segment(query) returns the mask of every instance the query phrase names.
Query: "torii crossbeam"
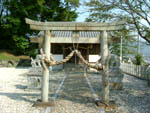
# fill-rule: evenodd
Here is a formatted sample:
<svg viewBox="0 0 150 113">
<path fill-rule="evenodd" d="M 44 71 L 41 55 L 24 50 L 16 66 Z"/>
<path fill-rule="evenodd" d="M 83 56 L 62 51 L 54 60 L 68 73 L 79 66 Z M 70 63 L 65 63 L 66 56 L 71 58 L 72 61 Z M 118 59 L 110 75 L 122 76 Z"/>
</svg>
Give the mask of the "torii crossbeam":
<svg viewBox="0 0 150 113">
<path fill-rule="evenodd" d="M 101 44 L 100 43 L 101 52 L 102 64 L 104 67 L 104 74 L 102 77 L 103 84 L 103 88 L 102 99 L 104 103 L 109 104 L 109 89 L 108 68 L 108 64 L 107 59 L 109 55 L 108 43 L 107 38 L 108 38 L 107 33 L 107 31 L 114 31 L 122 29 L 125 23 L 124 21 L 109 23 L 88 22 L 40 22 L 36 21 L 26 18 L 25 20 L 27 24 L 29 24 L 31 29 L 33 30 L 37 30 L 44 31 L 44 32 L 43 46 L 44 54 L 46 54 L 47 58 L 50 58 L 51 46 L 51 37 L 52 37 L 50 32 L 53 31 L 72 31 L 77 33 L 80 31 L 98 31 L 102 32 L 102 35 L 98 37 L 100 41 L 98 43 L 100 42 Z M 45 66 L 47 67 L 43 69 L 43 75 L 42 90 L 42 94 L 41 99 L 42 97 L 42 102 L 48 102 L 49 83 L 49 75 L 48 66 Z"/>
</svg>

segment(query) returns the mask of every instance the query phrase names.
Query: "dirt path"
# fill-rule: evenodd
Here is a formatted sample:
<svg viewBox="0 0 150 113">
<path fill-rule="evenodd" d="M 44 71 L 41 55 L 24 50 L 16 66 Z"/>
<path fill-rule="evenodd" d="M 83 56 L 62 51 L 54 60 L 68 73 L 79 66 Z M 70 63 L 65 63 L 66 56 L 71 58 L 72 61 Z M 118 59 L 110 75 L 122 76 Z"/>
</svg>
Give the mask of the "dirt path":
<svg viewBox="0 0 150 113">
<path fill-rule="evenodd" d="M 94 98 L 93 95 L 92 95 L 86 80 L 82 73 L 76 73 L 70 72 L 72 73 L 68 73 L 67 77 L 60 91 L 58 98 L 56 100 L 56 105 L 53 111 L 55 113 L 59 113 L 61 110 L 61 113 L 100 113 L 98 108 L 96 108 L 96 106 L 94 102 Z"/>
</svg>

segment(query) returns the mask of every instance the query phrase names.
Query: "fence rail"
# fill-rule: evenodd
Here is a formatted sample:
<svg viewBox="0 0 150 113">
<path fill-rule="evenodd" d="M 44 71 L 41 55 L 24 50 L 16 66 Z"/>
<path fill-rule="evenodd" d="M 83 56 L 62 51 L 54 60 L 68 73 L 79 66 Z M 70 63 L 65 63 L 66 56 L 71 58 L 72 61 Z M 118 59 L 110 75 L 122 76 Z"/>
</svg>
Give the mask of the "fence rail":
<svg viewBox="0 0 150 113">
<path fill-rule="evenodd" d="M 125 63 L 121 63 L 121 67 L 120 65 L 121 70 L 125 73 L 130 74 L 142 79 L 147 79 L 148 75 L 150 74 L 150 70 L 147 66 L 137 65 Z"/>
</svg>

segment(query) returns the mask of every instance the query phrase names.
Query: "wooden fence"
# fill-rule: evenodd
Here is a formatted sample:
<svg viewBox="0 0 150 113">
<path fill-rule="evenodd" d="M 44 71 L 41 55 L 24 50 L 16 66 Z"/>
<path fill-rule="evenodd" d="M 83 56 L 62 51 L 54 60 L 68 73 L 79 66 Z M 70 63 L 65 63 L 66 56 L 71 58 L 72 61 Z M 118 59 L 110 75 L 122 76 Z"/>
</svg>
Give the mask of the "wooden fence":
<svg viewBox="0 0 150 113">
<path fill-rule="evenodd" d="M 149 79 L 147 78 L 149 74 L 150 77 L 150 68 L 146 67 L 148 66 L 137 65 L 126 63 L 121 63 L 121 66 L 120 67 L 123 72 L 137 77 L 143 79 Z"/>
</svg>

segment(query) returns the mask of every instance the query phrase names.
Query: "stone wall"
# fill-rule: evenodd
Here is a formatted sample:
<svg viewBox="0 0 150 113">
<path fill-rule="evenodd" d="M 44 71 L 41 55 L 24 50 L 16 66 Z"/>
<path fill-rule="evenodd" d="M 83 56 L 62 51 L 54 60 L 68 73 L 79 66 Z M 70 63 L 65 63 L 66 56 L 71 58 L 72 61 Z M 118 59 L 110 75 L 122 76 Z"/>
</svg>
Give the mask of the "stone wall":
<svg viewBox="0 0 150 113">
<path fill-rule="evenodd" d="M 20 60 L 0 60 L 0 67 L 30 67 L 31 65 L 31 61 L 27 59 L 22 59 Z"/>
</svg>

